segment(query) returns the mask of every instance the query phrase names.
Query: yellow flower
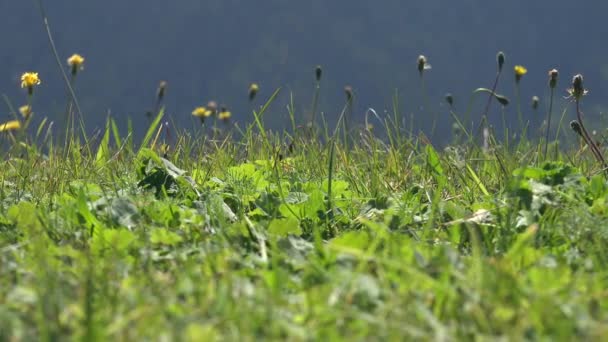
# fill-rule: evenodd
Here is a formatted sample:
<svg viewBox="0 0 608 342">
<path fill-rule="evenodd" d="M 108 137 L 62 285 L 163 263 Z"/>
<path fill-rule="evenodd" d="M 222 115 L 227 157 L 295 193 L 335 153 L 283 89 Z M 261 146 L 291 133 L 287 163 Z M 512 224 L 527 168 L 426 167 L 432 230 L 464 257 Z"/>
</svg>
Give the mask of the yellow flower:
<svg viewBox="0 0 608 342">
<path fill-rule="evenodd" d="M 213 111 L 209 110 L 204 107 L 200 106 L 202 107 L 197 107 L 193 110 L 192 115 L 196 117 L 203 118 L 203 119 L 211 116 L 212 114 L 213 116 Z"/>
<path fill-rule="evenodd" d="M 1 124 L 0 125 L 0 132 L 4 132 L 16 130 L 21 128 L 21 124 L 20 121 L 16 120 L 12 120 L 5 123 Z"/>
<path fill-rule="evenodd" d="M 249 88 L 249 100 L 252 101 L 255 97 L 259 90 L 259 85 L 255 83 L 252 83 Z"/>
<path fill-rule="evenodd" d="M 231 112 L 227 110 L 222 110 L 218 115 L 218 119 L 224 121 L 226 121 L 230 119 L 231 117 Z"/>
<path fill-rule="evenodd" d="M 72 56 L 67 59 L 67 62 L 70 67 L 75 68 L 82 68 L 82 66 L 85 60 L 81 55 L 77 54 L 73 54 Z"/>
<path fill-rule="evenodd" d="M 524 67 L 520 65 L 516 65 L 514 68 L 515 73 L 515 77 L 516 83 L 520 83 L 519 82 L 524 74 L 525 75 L 527 73 L 527 69 Z"/>
<path fill-rule="evenodd" d="M 30 89 L 34 87 L 35 85 L 39 85 L 41 82 L 38 76 L 38 73 L 30 72 L 25 72 L 21 77 L 21 87 Z"/>
<path fill-rule="evenodd" d="M 520 65 L 516 65 L 514 68 L 515 74 L 520 77 L 526 74 L 527 73 L 527 69 L 524 67 Z"/>
<path fill-rule="evenodd" d="M 19 108 L 19 111 L 21 114 L 26 120 L 33 114 L 32 109 L 30 105 L 24 105 Z"/>
</svg>

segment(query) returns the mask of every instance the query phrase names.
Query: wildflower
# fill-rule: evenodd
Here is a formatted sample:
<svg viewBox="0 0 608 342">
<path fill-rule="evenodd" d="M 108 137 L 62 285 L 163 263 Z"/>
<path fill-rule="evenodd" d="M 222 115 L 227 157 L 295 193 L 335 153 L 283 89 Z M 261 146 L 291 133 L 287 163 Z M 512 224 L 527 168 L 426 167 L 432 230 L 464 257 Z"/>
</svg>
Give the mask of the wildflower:
<svg viewBox="0 0 608 342">
<path fill-rule="evenodd" d="M 85 60 L 81 55 L 77 54 L 73 54 L 72 56 L 67 59 L 67 64 L 71 67 L 71 71 L 72 75 L 76 75 L 78 71 L 79 70 L 83 69 L 83 64 Z"/>
<path fill-rule="evenodd" d="M 417 60 L 417 67 L 421 77 L 425 69 L 426 70 L 431 69 L 431 65 L 428 63 L 427 59 L 424 55 L 420 55 Z"/>
<path fill-rule="evenodd" d="M 514 68 L 515 74 L 516 82 L 519 82 L 523 76 L 524 75 L 527 73 L 527 69 L 524 67 L 520 65 L 516 65 Z"/>
<path fill-rule="evenodd" d="M 318 83 L 321 79 L 322 75 L 322 67 L 319 65 L 318 64 L 315 68 L 315 78 Z"/>
<path fill-rule="evenodd" d="M 10 131 L 17 130 L 21 128 L 21 124 L 19 120 L 12 120 L 1 124 L 0 125 L 0 132 L 5 132 Z"/>
<path fill-rule="evenodd" d="M 533 96 L 532 99 L 532 107 L 535 111 L 538 108 L 540 99 L 539 98 L 538 96 Z"/>
<path fill-rule="evenodd" d="M 259 90 L 259 88 L 258 84 L 254 83 L 252 83 L 249 88 L 249 100 L 252 101 L 254 101 L 253 100 L 257 94 Z"/>
<path fill-rule="evenodd" d="M 25 106 L 21 106 L 19 109 L 20 114 L 22 115 L 25 120 L 28 120 L 33 113 L 30 105 L 23 105 Z"/>
<path fill-rule="evenodd" d="M 505 62 L 505 54 L 501 51 L 497 53 L 497 61 L 499 72 L 501 71 Z"/>
<path fill-rule="evenodd" d="M 231 112 L 224 107 L 223 107 L 218 114 L 218 119 L 222 121 L 227 122 L 231 117 Z"/>
<path fill-rule="evenodd" d="M 212 111 L 212 114 L 215 114 L 217 112 L 218 106 L 216 102 L 214 101 L 209 101 L 206 106 L 208 110 Z"/>
<path fill-rule="evenodd" d="M 556 87 L 559 73 L 557 69 L 553 69 L 549 71 L 549 85 L 551 89 L 554 89 Z"/>
<path fill-rule="evenodd" d="M 583 76 L 580 74 L 578 74 L 573 77 L 572 86 L 572 88 L 568 89 L 569 96 L 566 98 L 572 98 L 577 101 L 589 92 L 583 87 Z"/>
<path fill-rule="evenodd" d="M 34 86 L 39 85 L 41 82 L 38 76 L 38 73 L 30 72 L 25 72 L 21 77 L 21 86 L 22 88 L 26 88 L 28 89 L 28 93 L 30 96 L 33 92 L 33 90 Z"/>
<path fill-rule="evenodd" d="M 345 86 L 344 90 L 346 95 L 347 101 L 351 101 L 353 97 L 353 90 L 352 86 Z"/>
<path fill-rule="evenodd" d="M 201 106 L 202 107 L 197 107 L 193 110 L 192 114 L 193 116 L 201 118 L 201 120 L 205 120 L 204 119 L 213 115 L 213 112 L 210 110 L 206 108 Z"/>
</svg>

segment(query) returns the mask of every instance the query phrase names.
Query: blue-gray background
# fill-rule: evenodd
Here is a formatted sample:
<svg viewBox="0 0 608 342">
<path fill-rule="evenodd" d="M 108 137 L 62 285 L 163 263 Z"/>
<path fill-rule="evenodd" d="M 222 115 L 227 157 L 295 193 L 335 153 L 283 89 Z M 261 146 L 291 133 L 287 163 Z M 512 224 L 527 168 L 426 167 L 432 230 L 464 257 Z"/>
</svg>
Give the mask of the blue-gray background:
<svg viewBox="0 0 608 342">
<path fill-rule="evenodd" d="M 285 105 L 292 91 L 298 113 L 301 118 L 310 110 L 315 65 L 322 65 L 324 71 L 320 109 L 334 120 L 344 103 L 343 87 L 349 83 L 356 91 L 355 119 L 360 121 L 366 109 L 373 106 L 380 114 L 390 108 L 395 89 L 399 89 L 401 108 L 405 116 L 413 115 L 417 130 L 430 130 L 430 118 L 420 108 L 423 104 L 415 60 L 420 53 L 426 55 L 433 67 L 426 75 L 431 111 L 439 114 L 441 132 L 448 132 L 450 122 L 442 97 L 447 91 L 454 94 L 457 107 L 462 112 L 471 91 L 478 87 L 490 87 L 495 73 L 495 53 L 501 49 L 507 56 L 507 73 L 498 90 L 513 99 L 513 64 L 524 64 L 530 72 L 522 80 L 522 110 L 536 127 L 542 120 L 530 110 L 530 99 L 534 94 L 542 98 L 541 111 L 545 111 L 547 71 L 556 66 L 560 71 L 559 96 L 563 96 L 573 73 L 583 73 L 590 92 L 586 100 L 586 117 L 597 117 L 606 103 L 604 96 L 608 90 L 607 1 L 523 0 L 501 1 L 473 0 L 446 1 L 360 0 L 319 0 L 297 1 L 273 0 L 246 1 L 242 0 L 126 0 L 84 1 L 44 1 L 62 62 L 75 51 L 86 57 L 85 70 L 79 75 L 77 90 L 89 128 L 102 127 L 108 109 L 124 127 L 127 115 L 134 119 L 138 133 L 145 129 L 145 111 L 152 108 L 159 80 L 168 81 L 167 111 L 176 122 L 185 127 L 191 124 L 190 113 L 193 107 L 212 99 L 228 105 L 241 125 L 251 121 L 251 115 L 246 96 L 249 82 L 258 82 L 261 87 L 260 98 L 268 97 L 275 88 L 284 87 L 280 97 L 265 118 L 275 128 L 288 127 Z M 29 70 L 39 71 L 43 84 L 36 90 L 35 112 L 61 121 L 67 93 L 51 54 L 35 0 L 1 0 L 0 5 L 0 93 L 6 94 L 16 105 L 23 103 L 23 92 L 19 87 L 20 73 Z M 516 118 L 515 106 L 509 106 L 507 117 Z M 474 106 L 475 115 L 482 109 L 484 100 Z M 491 114 L 498 123 L 499 110 L 494 107 Z M 3 109 L 2 114 L 8 118 L 8 108 Z"/>
</svg>

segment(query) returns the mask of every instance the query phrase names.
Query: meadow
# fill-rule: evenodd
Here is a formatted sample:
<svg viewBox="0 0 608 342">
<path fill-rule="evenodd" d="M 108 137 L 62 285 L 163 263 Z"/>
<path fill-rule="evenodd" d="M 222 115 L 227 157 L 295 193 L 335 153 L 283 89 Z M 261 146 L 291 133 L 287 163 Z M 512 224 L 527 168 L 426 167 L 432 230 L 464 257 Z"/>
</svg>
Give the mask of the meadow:
<svg viewBox="0 0 608 342">
<path fill-rule="evenodd" d="M 315 93 L 309 112 L 272 107 L 278 92 L 253 83 L 248 91 L 252 109 L 250 124 L 235 125 L 229 108 L 212 102 L 192 109 L 193 128 L 177 130 L 166 121 L 164 101 L 171 86 L 161 81 L 146 134 L 140 139 L 118 129 L 117 118 L 110 116 L 99 134 L 87 135 L 86 118 L 77 101 L 77 79 L 86 59 L 78 54 L 60 62 L 68 93 L 64 120 L 32 120 L 46 109 L 36 107 L 36 94 L 45 88 L 43 75 L 28 71 L 22 76 L 23 99 L 3 98 L 13 119 L 0 124 L 2 148 L 0 195 L 0 340 L 260 340 L 470 340 L 474 339 L 553 340 L 600 340 L 608 336 L 608 250 L 608 187 L 601 129 L 586 128 L 582 113 L 587 92 L 581 75 L 561 77 L 556 69 L 547 75 L 548 109 L 541 132 L 529 128 L 519 94 L 514 101 L 496 92 L 500 82 L 525 82 L 526 68 L 508 64 L 499 52 L 493 87 L 473 90 L 470 98 L 487 103 L 483 112 L 456 112 L 451 94 L 444 98 L 450 109 L 433 119 L 453 121 L 453 141 L 446 146 L 435 144 L 425 133 L 413 131 L 397 102 L 386 116 L 370 108 L 360 120 L 351 108 L 357 92 L 346 86 L 343 110 L 331 128 L 317 102 L 324 75 L 321 65 L 310 71 Z M 486 120 L 508 106 L 517 106 L 519 129 L 499 131 Z M 265 121 L 282 114 L 291 122 L 291 129 L 279 132 L 268 130 Z M 422 90 L 429 64 L 423 55 L 411 67 L 418 68 Z M 553 108 L 554 98 L 566 95 L 571 99 L 565 108 Z"/>
</svg>

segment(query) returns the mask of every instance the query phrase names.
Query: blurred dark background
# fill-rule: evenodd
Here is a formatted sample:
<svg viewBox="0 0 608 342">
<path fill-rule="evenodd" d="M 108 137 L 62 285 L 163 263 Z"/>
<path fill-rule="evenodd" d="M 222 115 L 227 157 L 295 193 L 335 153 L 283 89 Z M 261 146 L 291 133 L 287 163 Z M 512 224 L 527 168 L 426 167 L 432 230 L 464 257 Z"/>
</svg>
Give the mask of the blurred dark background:
<svg viewBox="0 0 608 342">
<path fill-rule="evenodd" d="M 278 0 L 243 1 L 229 0 L 182 0 L 178 1 L 140 0 L 74 1 L 44 1 L 62 62 L 73 53 L 81 53 L 86 59 L 84 71 L 79 74 L 76 89 L 90 130 L 102 126 L 109 110 L 124 128 L 128 117 L 132 117 L 138 135 L 146 128 L 145 112 L 153 108 L 156 89 L 160 79 L 168 82 L 166 102 L 167 112 L 179 126 L 188 127 L 194 122 L 190 114 L 193 108 L 213 100 L 228 105 L 241 126 L 251 121 L 251 111 L 247 98 L 248 84 L 256 81 L 261 89 L 255 104 L 260 105 L 276 88 L 282 87 L 281 95 L 264 118 L 274 129 L 289 128 L 286 106 L 292 92 L 300 124 L 311 109 L 315 65 L 323 65 L 323 76 L 319 109 L 333 122 L 344 104 L 344 85 L 351 85 L 356 93 L 354 119 L 362 123 L 366 108 L 372 107 L 381 115 L 390 110 L 397 88 L 402 114 L 409 119 L 413 114 L 415 131 L 422 130 L 430 134 L 432 112 L 438 114 L 439 124 L 434 140 L 447 140 L 451 120 L 443 99 L 446 92 L 453 93 L 457 111 L 463 113 L 473 88 L 491 87 L 495 75 L 497 51 L 503 50 L 507 56 L 506 72 L 497 91 L 514 99 L 513 65 L 521 64 L 529 68 L 521 83 L 522 109 L 536 133 L 545 115 L 548 98 L 547 71 L 554 67 L 560 69 L 559 102 L 554 118 L 559 118 L 572 75 L 581 72 L 590 91 L 584 105 L 586 116 L 594 121 L 602 113 L 608 88 L 608 27 L 604 24 L 608 9 L 608 2 L 598 1 L 579 2 L 562 0 L 514 1 L 462 0 L 455 2 L 433 0 L 419 1 L 310 0 L 301 2 Z M 16 106 L 23 104 L 25 92 L 19 88 L 19 77 L 23 71 L 38 71 L 43 83 L 36 91 L 34 106 L 38 121 L 45 115 L 61 122 L 66 104 L 66 90 L 50 50 L 35 0 L 1 0 L 0 5 L 0 93 L 7 95 Z M 419 54 L 425 54 L 433 68 L 425 74 L 430 108 L 424 108 L 416 60 Z M 506 114 L 510 125 L 517 125 L 516 105 L 509 105 Z M 471 113 L 476 120 L 485 103 L 485 98 L 476 100 Z M 541 98 L 539 113 L 532 112 L 530 104 L 533 94 Z M 495 103 L 490 113 L 492 121 L 500 125 L 500 110 Z M 3 105 L 3 118 L 9 118 L 9 110 Z"/>
</svg>

